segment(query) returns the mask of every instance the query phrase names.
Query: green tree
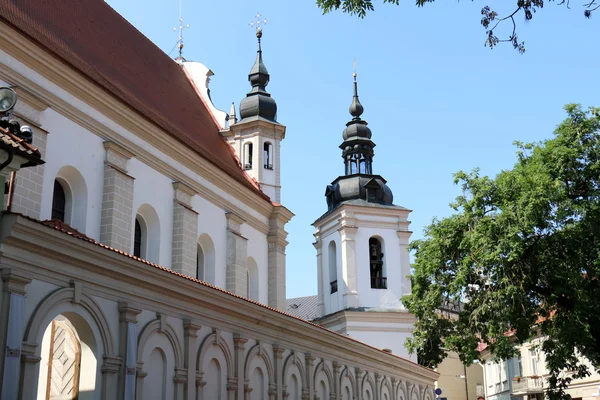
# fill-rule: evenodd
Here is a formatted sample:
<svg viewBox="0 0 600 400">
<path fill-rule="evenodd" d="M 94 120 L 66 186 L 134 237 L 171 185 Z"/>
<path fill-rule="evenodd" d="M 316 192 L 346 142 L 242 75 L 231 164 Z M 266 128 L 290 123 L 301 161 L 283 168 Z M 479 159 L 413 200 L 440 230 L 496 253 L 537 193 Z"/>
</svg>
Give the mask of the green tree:
<svg viewBox="0 0 600 400">
<path fill-rule="evenodd" d="M 455 174 L 455 183 L 462 185 L 462 193 L 451 206 L 455 213 L 450 217 L 434 221 L 425 230 L 425 239 L 411 243 L 415 254 L 411 294 L 402 300 L 418 320 L 413 337 L 407 343 L 411 351 L 416 352 L 421 363 L 430 367 L 437 365 L 449 351 L 456 351 L 467 365 L 478 358 L 477 345 L 483 341 L 497 358 L 507 359 L 514 355 L 514 345 L 539 334 L 547 338 L 542 346 L 550 373 L 549 398 L 554 399 L 568 398 L 564 390 L 572 379 L 589 375 L 589 369 L 579 361 L 578 354 L 586 357 L 597 371 L 600 366 L 600 109 L 593 108 L 583 112 L 580 105 L 565 106 L 568 116 L 556 129 L 553 138 L 540 143 L 518 144 L 517 161 L 513 168 L 502 172 L 494 178 L 483 176 L 478 172 Z M 445 310 L 453 308 L 457 314 L 450 319 Z"/>
<path fill-rule="evenodd" d="M 493 48 L 498 44 L 502 42 L 507 42 L 511 43 L 513 47 L 521 53 L 525 52 L 524 42 L 519 40 L 517 33 L 517 23 L 516 18 L 520 16 L 527 21 L 531 20 L 536 12 L 543 8 L 544 4 L 544 0 L 511 0 L 515 5 L 514 10 L 506 15 L 500 15 L 491 7 L 487 5 L 483 7 L 481 12 L 482 16 L 481 23 L 486 32 L 486 36 L 485 45 Z M 364 18 L 367 13 L 374 10 L 373 0 L 316 0 L 318 6 L 326 13 L 331 11 L 340 9 L 344 12 Z M 593 12 L 600 7 L 600 0 L 580 0 L 579 2 L 583 9 L 583 13 L 586 18 L 590 18 Z M 508 33 L 504 36 L 500 38 L 496 33 L 502 23 L 509 23 L 510 27 Z M 571 0 L 549 0 L 567 8 L 571 7 Z M 421 7 L 428 3 L 432 3 L 436 0 L 415 0 L 417 6 Z M 380 0 L 383 3 L 399 4 L 399 0 Z M 497 0 L 497 4 L 503 3 L 508 0 Z"/>
</svg>

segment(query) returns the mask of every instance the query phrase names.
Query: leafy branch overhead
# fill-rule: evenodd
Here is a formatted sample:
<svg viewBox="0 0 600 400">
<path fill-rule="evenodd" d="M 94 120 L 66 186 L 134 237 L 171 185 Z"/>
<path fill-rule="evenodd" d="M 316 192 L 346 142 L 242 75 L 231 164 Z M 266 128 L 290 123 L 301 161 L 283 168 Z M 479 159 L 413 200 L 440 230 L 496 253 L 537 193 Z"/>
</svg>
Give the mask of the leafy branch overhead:
<svg viewBox="0 0 600 400">
<path fill-rule="evenodd" d="M 517 33 L 517 18 L 521 17 L 526 21 L 531 20 L 536 12 L 543 8 L 544 4 L 544 0 L 511 0 L 516 3 L 513 11 L 506 15 L 501 15 L 488 5 L 484 6 L 481 11 L 482 16 L 481 23 L 486 31 L 485 45 L 493 48 L 500 43 L 505 42 L 511 43 L 514 48 L 521 53 L 525 52 L 524 42 L 519 40 Z M 344 12 L 364 18 L 369 11 L 374 11 L 373 0 L 316 0 L 318 6 L 326 13 L 331 11 L 340 9 Z M 600 8 L 600 0 L 579 0 L 580 5 L 583 9 L 583 13 L 586 18 L 590 18 L 593 12 Z M 509 25 L 509 30 L 506 35 L 499 37 L 496 32 L 498 31 L 503 23 Z M 571 8 L 571 0 L 547 0 L 556 3 L 567 8 Z M 428 3 L 432 3 L 436 0 L 416 0 L 416 5 L 421 7 Z M 399 0 L 380 0 L 384 3 L 399 4 Z M 496 0 L 500 3 L 508 2 L 510 0 Z"/>
<path fill-rule="evenodd" d="M 514 343 L 522 343 L 535 336 L 544 337 L 542 348 L 550 375 L 547 395 L 551 400 L 568 398 L 565 389 L 571 380 L 588 376 L 592 370 L 600 371 L 600 314 L 597 307 L 600 294 L 600 109 L 583 110 L 577 105 L 567 105 L 568 117 L 556 128 L 554 138 L 535 144 L 517 143 L 517 161 L 513 168 L 502 172 L 494 178 L 483 176 L 476 170 L 470 173 L 458 172 L 454 182 L 462 186 L 462 193 L 452 205 L 454 215 L 435 221 L 425 229 L 425 239 L 411 243 L 415 254 L 412 281 L 412 293 L 402 301 L 417 318 L 413 337 L 408 341 L 409 348 L 417 353 L 420 362 L 430 367 L 438 364 L 449 351 L 456 351 L 467 365 L 480 356 L 476 348 L 483 343 L 496 358 L 506 359 L 514 357 Z M 452 318 L 446 311 L 453 308 Z"/>
</svg>

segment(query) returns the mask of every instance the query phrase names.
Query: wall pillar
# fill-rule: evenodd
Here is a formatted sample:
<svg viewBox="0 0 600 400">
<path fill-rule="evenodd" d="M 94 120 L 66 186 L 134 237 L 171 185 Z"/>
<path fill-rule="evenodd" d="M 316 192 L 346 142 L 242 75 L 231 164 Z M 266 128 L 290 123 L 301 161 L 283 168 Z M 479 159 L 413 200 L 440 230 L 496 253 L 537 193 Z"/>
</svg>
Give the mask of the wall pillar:
<svg viewBox="0 0 600 400">
<path fill-rule="evenodd" d="M 8 400 L 17 400 L 19 393 L 19 388 L 21 368 L 21 353 L 23 337 L 25 326 L 25 305 L 26 293 L 25 286 L 32 281 L 30 278 L 21 275 L 10 269 L 4 268 L 1 274 L 3 286 L 1 295 L 2 297 L 0 317 L 0 398 Z"/>
<path fill-rule="evenodd" d="M 324 279 L 323 280 L 324 269 L 322 263 L 322 242 L 319 236 L 315 235 L 316 240 L 313 244 L 317 252 L 317 266 L 318 288 L 318 293 L 317 308 L 318 316 L 320 317 L 325 315 L 325 303 L 324 298 L 325 294 Z"/>
<path fill-rule="evenodd" d="M 194 190 L 179 182 L 173 183 L 174 193 L 173 220 L 172 259 L 171 268 L 176 271 L 192 277 L 197 277 L 197 250 L 198 228 L 198 213 L 193 210 L 191 203 L 192 197 L 196 194 Z"/>
<path fill-rule="evenodd" d="M 410 265 L 409 240 L 412 233 L 411 231 L 397 231 L 400 247 L 400 268 L 401 276 L 400 276 L 402 284 L 401 288 L 402 292 L 400 295 L 401 297 L 411 293 L 411 282 L 408 276 L 410 273 Z"/>
<path fill-rule="evenodd" d="M 241 296 L 247 297 L 247 268 L 246 264 L 247 260 L 247 239 L 241 235 L 241 224 L 245 222 L 242 218 L 230 212 L 226 213 L 227 223 L 227 231 L 226 235 L 227 241 L 227 251 L 226 282 L 226 290 Z"/>
<path fill-rule="evenodd" d="M 21 365 L 20 394 L 19 399 L 26 400 L 33 400 L 37 399 L 37 382 L 39 375 L 39 370 L 41 357 L 35 354 L 39 346 L 37 344 L 23 343 L 21 354 Z"/>
<path fill-rule="evenodd" d="M 118 306 L 119 310 L 119 329 L 120 341 L 119 353 L 123 360 L 119 374 L 119 385 L 118 400 L 134 400 L 136 397 L 136 380 L 141 383 L 144 376 L 140 376 L 141 370 L 136 379 L 137 366 L 137 357 L 138 331 L 137 316 L 141 311 L 141 309 L 136 308 L 129 304 L 121 301 Z M 141 386 L 138 393 L 143 391 Z"/>
<path fill-rule="evenodd" d="M 196 387 L 196 395 L 195 399 L 198 400 L 202 400 L 204 397 L 203 389 L 207 382 L 203 380 L 203 373 L 197 372 L 196 373 L 196 377 L 195 381 Z"/>
<path fill-rule="evenodd" d="M 267 236 L 268 244 L 268 305 L 285 312 L 286 302 L 286 265 L 285 250 L 288 243 L 286 240 L 287 233 L 284 229 L 285 224 L 292 218 L 293 214 L 283 206 L 275 206 L 269 220 L 269 232 Z"/>
<path fill-rule="evenodd" d="M 315 357 L 310 353 L 305 353 L 305 360 L 306 378 L 308 390 L 308 398 L 313 399 L 315 395 L 314 378 L 313 380 L 314 369 L 314 365 Z"/>
<path fill-rule="evenodd" d="M 245 350 L 245 345 L 248 340 L 242 337 L 238 334 L 234 334 L 234 347 L 235 351 L 234 360 L 234 372 L 236 375 L 235 377 L 237 381 L 237 399 L 245 399 L 245 387 L 246 389 L 244 372 Z"/>
<path fill-rule="evenodd" d="M 113 142 L 103 142 L 106 150 L 106 156 L 104 164 L 104 182 L 100 234 L 100 242 L 106 245 L 128 253 L 132 253 L 133 223 L 133 200 L 134 178 L 127 174 L 127 162 L 134 155 Z"/>
<path fill-rule="evenodd" d="M 332 398 L 337 399 L 341 398 L 341 391 L 339 386 L 340 384 L 340 375 L 341 366 L 337 361 L 333 361 L 332 365 L 333 367 L 333 381 L 334 379 L 332 391 L 334 395 Z"/>
<path fill-rule="evenodd" d="M 102 376 L 102 387 L 101 391 L 103 400 L 111 400 L 117 398 L 118 378 L 118 373 L 121 367 L 122 362 L 121 358 L 105 355 L 103 358 L 103 364 L 101 368 Z"/>
<path fill-rule="evenodd" d="M 237 396 L 236 396 L 238 388 L 237 379 L 237 378 L 232 377 L 228 377 L 227 380 L 226 391 L 227 389 L 227 400 L 235 400 Z"/>
<path fill-rule="evenodd" d="M 341 239 L 342 275 L 345 282 L 341 308 L 359 307 L 359 300 L 357 280 L 356 244 L 355 240 L 358 229 L 355 225 L 355 219 L 350 215 L 344 215 L 341 220 L 342 225 L 339 231 Z M 368 269 L 368 264 L 364 267 Z M 338 310 L 329 310 L 333 312 Z"/>
<path fill-rule="evenodd" d="M 285 350 L 277 344 L 272 345 L 274 360 L 275 386 L 275 394 L 274 399 L 279 400 L 283 399 L 283 354 Z"/>
<path fill-rule="evenodd" d="M 356 398 L 361 400 L 362 396 L 362 375 L 363 371 L 359 368 L 355 368 L 355 385 L 356 385 L 355 390 Z"/>
<path fill-rule="evenodd" d="M 174 400 L 184 400 L 184 390 L 187 379 L 187 370 L 182 368 L 175 368 L 175 374 L 173 378 L 174 386 Z"/>
<path fill-rule="evenodd" d="M 190 320 L 184 320 L 183 327 L 184 325 L 184 366 L 186 378 L 186 382 L 183 391 L 184 399 L 192 399 L 196 398 L 196 369 L 197 343 L 198 331 L 201 327 L 200 325 Z"/>
</svg>

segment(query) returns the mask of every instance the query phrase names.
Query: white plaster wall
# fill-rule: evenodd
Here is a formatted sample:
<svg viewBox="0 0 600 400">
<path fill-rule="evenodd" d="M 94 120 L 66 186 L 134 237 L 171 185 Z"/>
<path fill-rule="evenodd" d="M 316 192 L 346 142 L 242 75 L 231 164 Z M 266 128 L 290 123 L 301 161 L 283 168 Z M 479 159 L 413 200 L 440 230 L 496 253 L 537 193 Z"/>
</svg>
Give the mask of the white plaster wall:
<svg viewBox="0 0 600 400">
<path fill-rule="evenodd" d="M 241 199 L 234 198 L 214 184 L 188 168 L 185 163 L 171 157 L 167 157 L 159 150 L 133 133 L 127 130 L 83 101 L 72 95 L 46 78 L 6 53 L 0 49 L 0 66 L 17 72 L 31 81 L 110 129 L 118 133 L 126 140 L 138 146 L 176 170 L 210 190 L 218 196 L 225 197 L 233 204 L 264 223 L 268 224 L 268 218 L 244 203 Z M 99 150 L 94 150 L 96 154 L 100 153 L 99 161 L 103 163 L 104 157 L 103 140 L 48 108 L 42 115 L 42 128 L 49 132 L 44 187 L 43 201 L 52 190 L 47 188 L 46 180 L 50 174 L 49 165 L 61 160 L 63 156 L 74 156 L 80 153 L 79 161 L 87 164 L 91 159 L 90 149 L 101 145 Z M 80 141 L 78 145 L 71 141 L 66 144 L 70 147 L 59 147 L 58 160 L 51 160 L 50 144 L 52 136 L 63 127 L 63 123 L 70 126 L 67 130 L 84 138 L 72 138 Z M 95 215 L 89 222 L 85 232 L 97 240 L 99 237 L 100 215 L 102 183 L 100 179 L 99 194 L 96 198 L 95 209 L 89 211 L 88 216 Z M 42 219 L 50 217 L 51 205 L 42 204 Z M 103 164 L 95 172 L 99 177 L 103 177 Z M 97 143 L 95 147 L 80 147 L 91 144 L 90 142 Z M 91 196 L 88 195 L 88 208 L 91 204 Z M 88 165 L 86 170 L 95 170 L 92 166 Z M 258 160 L 256 150 L 254 154 L 256 164 Z M 95 156 L 94 163 L 99 162 Z M 55 172 L 59 169 L 55 167 L 53 171 Z"/>
<path fill-rule="evenodd" d="M 58 171 L 64 166 L 71 165 L 81 173 L 87 187 L 87 209 L 85 229 L 81 229 L 80 224 L 73 224 L 75 228 L 82 230 L 89 236 L 97 240 L 100 235 L 100 218 L 102 203 L 104 164 L 105 152 L 102 139 L 49 108 L 40 115 L 43 128 L 48 131 L 45 169 L 42 194 L 41 220 L 51 218 L 52 198 L 54 181 Z"/>
<path fill-rule="evenodd" d="M 260 232 L 247 224 L 243 224 L 241 227 L 241 234 L 248 239 L 247 248 L 247 256 L 253 258 L 257 263 L 259 274 L 259 302 L 266 304 L 268 303 L 268 243 L 266 235 Z"/>
<path fill-rule="evenodd" d="M 356 269 L 358 292 L 360 293 L 359 300 L 360 306 L 367 307 L 400 308 L 401 304 L 400 300 L 403 295 L 402 290 L 402 276 L 408 274 L 408 266 L 402 266 L 400 260 L 400 248 L 399 239 L 395 230 L 388 229 L 360 227 L 357 231 L 356 236 Z M 387 289 L 372 289 L 370 285 L 369 246 L 369 239 L 374 236 L 383 238 L 384 266 L 384 276 L 387 277 Z"/>
<path fill-rule="evenodd" d="M 27 300 L 25 303 L 25 308 L 24 321 L 29 321 L 38 304 L 46 297 L 52 292 L 59 288 L 59 286 L 46 282 L 34 279 L 27 286 Z"/>
<path fill-rule="evenodd" d="M 158 260 L 148 260 L 169 268 L 171 267 L 172 255 L 173 219 L 173 206 L 174 192 L 171 179 L 163 175 L 135 158 L 131 158 L 128 163 L 128 174 L 135 178 L 134 185 L 134 190 L 131 240 L 132 246 L 130 252 L 133 253 L 133 241 L 135 217 L 137 212 L 141 205 L 148 204 L 153 207 L 157 214 L 160 222 L 160 239 Z M 156 245 L 149 242 L 149 246 Z"/>
<path fill-rule="evenodd" d="M 192 197 L 192 209 L 198 213 L 198 237 L 203 234 L 207 234 L 211 239 L 214 245 L 215 255 L 215 274 L 216 282 L 209 282 L 214 284 L 219 287 L 225 288 L 226 280 L 226 220 L 225 211 L 198 195 Z"/>
<path fill-rule="evenodd" d="M 367 330 L 368 328 L 363 325 L 358 330 L 356 326 L 349 325 L 347 328 L 347 332 L 350 337 L 380 349 L 390 349 L 394 355 L 402 357 L 410 360 L 416 362 L 416 354 L 410 355 L 404 344 L 407 338 L 411 336 L 411 332 L 405 332 L 388 327 L 384 329 L 377 324 L 373 324 L 372 330 Z"/>
</svg>

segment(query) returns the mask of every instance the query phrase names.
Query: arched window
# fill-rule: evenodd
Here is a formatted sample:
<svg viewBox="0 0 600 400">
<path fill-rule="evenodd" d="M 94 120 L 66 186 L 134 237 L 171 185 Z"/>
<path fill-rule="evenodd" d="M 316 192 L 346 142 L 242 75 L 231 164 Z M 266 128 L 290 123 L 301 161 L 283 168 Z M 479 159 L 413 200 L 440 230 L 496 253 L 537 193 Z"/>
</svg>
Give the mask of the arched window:
<svg viewBox="0 0 600 400">
<path fill-rule="evenodd" d="M 332 294 L 338 291 L 337 271 L 336 244 L 334 240 L 329 243 L 328 250 L 329 276 L 330 288 L 330 293 Z"/>
<path fill-rule="evenodd" d="M 371 237 L 369 240 L 370 273 L 371 284 L 371 288 L 378 289 L 387 289 L 387 278 L 383 276 L 384 274 L 384 264 L 383 259 L 384 255 L 382 251 L 382 245 L 380 241 L 376 238 Z"/>
<path fill-rule="evenodd" d="M 55 179 L 54 183 L 52 209 L 51 219 L 57 219 L 61 221 L 65 222 L 66 198 L 65 190 L 59 181 Z"/>
<path fill-rule="evenodd" d="M 263 147 L 264 159 L 264 168 L 267 169 L 273 169 L 273 145 L 269 142 L 265 142 Z"/>
<path fill-rule="evenodd" d="M 252 169 L 253 151 L 253 144 L 249 142 L 248 142 L 244 144 L 244 158 L 243 156 L 244 169 L 248 170 Z"/>
<path fill-rule="evenodd" d="M 137 257 L 143 258 L 142 253 L 142 237 L 143 233 L 142 231 L 142 227 L 139 220 L 139 217 L 136 217 L 135 222 L 134 244 L 134 246 L 133 255 Z"/>
</svg>

